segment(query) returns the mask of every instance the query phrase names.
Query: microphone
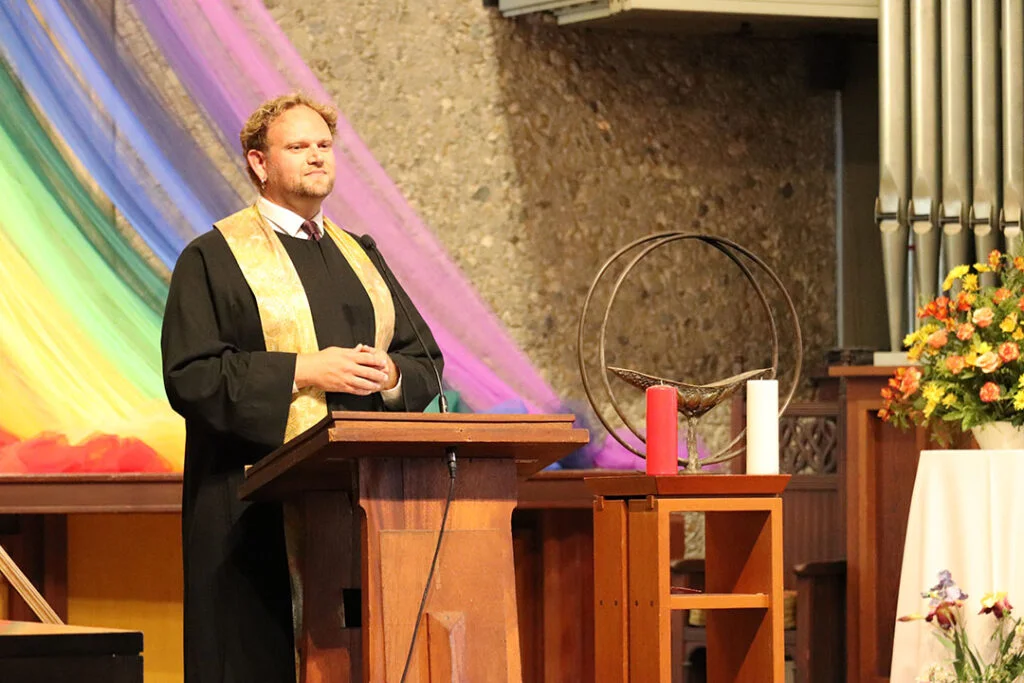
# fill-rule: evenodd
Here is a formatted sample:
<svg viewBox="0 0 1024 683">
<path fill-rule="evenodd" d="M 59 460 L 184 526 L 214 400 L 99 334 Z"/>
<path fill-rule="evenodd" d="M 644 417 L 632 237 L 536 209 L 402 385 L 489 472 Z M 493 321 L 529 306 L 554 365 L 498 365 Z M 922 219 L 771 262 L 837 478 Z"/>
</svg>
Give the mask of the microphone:
<svg viewBox="0 0 1024 683">
<path fill-rule="evenodd" d="M 446 462 L 449 473 L 449 487 L 434 553 L 414 625 L 412 636 L 400 682 L 405 683 L 411 664 L 420 624 L 422 620 L 437 564 L 442 541 L 445 534 L 446 522 L 454 495 L 457 468 L 456 447 L 452 445 L 446 448 Z M 407 321 L 411 326 L 420 345 L 423 349 L 434 373 L 439 393 L 439 408 L 441 413 L 449 413 L 447 400 L 444 394 L 440 371 L 401 296 L 399 289 L 373 239 L 370 235 L 363 235 L 358 239 L 368 253 L 376 254 L 378 267 L 395 299 L 399 304 Z"/>
<path fill-rule="evenodd" d="M 448 403 L 443 390 L 441 375 L 438 366 L 414 321 L 400 294 L 397 286 L 391 276 L 390 271 L 378 249 L 375 241 L 368 233 L 360 236 L 359 241 L 367 251 L 376 254 L 381 273 L 401 308 L 404 316 L 411 326 L 418 341 L 425 353 L 435 376 L 439 398 L 439 408 L 441 413 L 449 413 Z"/>
</svg>

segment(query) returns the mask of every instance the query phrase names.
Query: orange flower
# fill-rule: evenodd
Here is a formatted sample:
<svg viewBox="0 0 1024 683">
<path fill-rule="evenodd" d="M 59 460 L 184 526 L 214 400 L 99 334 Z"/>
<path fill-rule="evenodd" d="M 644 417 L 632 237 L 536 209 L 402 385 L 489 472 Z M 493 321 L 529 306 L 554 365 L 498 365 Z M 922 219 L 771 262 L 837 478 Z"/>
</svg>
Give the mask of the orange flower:
<svg viewBox="0 0 1024 683">
<path fill-rule="evenodd" d="M 972 321 L 977 327 L 984 328 L 990 325 L 994 318 L 994 313 L 990 307 L 984 307 L 975 311 L 972 318 Z"/>
<path fill-rule="evenodd" d="M 950 301 L 948 297 L 942 296 L 930 302 L 918 310 L 917 314 L 919 318 L 931 317 L 941 321 L 947 319 L 949 314 L 948 308 Z"/>
<path fill-rule="evenodd" d="M 993 298 L 993 302 L 997 305 L 1002 303 L 1012 295 L 1009 289 L 1002 287 L 994 291 Z"/>
<path fill-rule="evenodd" d="M 955 375 L 962 371 L 966 367 L 966 362 L 963 356 L 958 355 L 947 357 L 946 362 L 946 367 L 949 372 Z"/>
<path fill-rule="evenodd" d="M 956 336 L 959 340 L 964 341 L 971 339 L 975 330 L 974 326 L 969 323 L 962 323 L 957 328 Z"/>
<path fill-rule="evenodd" d="M 1014 342 L 1007 342 L 999 346 L 998 353 L 1001 360 L 1005 363 L 1007 363 L 1017 359 L 1020 355 L 1020 351 L 1018 345 Z"/>
<path fill-rule="evenodd" d="M 1001 391 L 998 386 L 992 382 L 988 382 L 983 385 L 979 393 L 979 396 L 982 402 L 990 403 L 999 400 Z"/>
<path fill-rule="evenodd" d="M 881 390 L 881 395 L 883 399 L 889 400 L 893 397 L 893 393 L 891 389 L 886 387 Z"/>
<path fill-rule="evenodd" d="M 1018 308 L 1022 311 L 1024 311 L 1024 297 L 1022 297 L 1018 302 Z"/>
<path fill-rule="evenodd" d="M 977 358 L 975 365 L 985 373 L 988 374 L 993 372 L 998 369 L 1001 364 L 999 355 L 994 352 L 990 351 L 983 354 Z"/>
<path fill-rule="evenodd" d="M 1014 266 L 1017 270 L 1024 271 L 1024 257 L 1020 256 L 1016 256 L 1013 261 Z"/>
<path fill-rule="evenodd" d="M 890 416 L 890 411 L 884 408 L 878 410 L 877 414 L 880 419 L 887 422 Z"/>
<path fill-rule="evenodd" d="M 902 374 L 899 385 L 899 389 L 903 399 L 907 399 L 919 389 L 922 372 L 918 367 L 909 367 Z"/>
<path fill-rule="evenodd" d="M 946 345 L 948 341 L 947 331 L 945 329 L 941 329 L 935 332 L 934 332 L 926 339 L 926 343 L 934 349 L 938 349 Z"/>
<path fill-rule="evenodd" d="M 1001 260 L 1002 255 L 999 250 L 993 249 L 988 256 L 988 263 L 990 267 L 994 270 L 999 268 Z"/>
<path fill-rule="evenodd" d="M 965 312 L 969 310 L 972 304 L 974 299 L 973 295 L 970 295 L 962 291 L 957 295 L 956 306 L 957 310 L 961 312 Z M 1021 303 L 1022 307 L 1024 307 L 1024 303 Z M 1024 302 L 1023 298 L 1021 302 Z"/>
</svg>

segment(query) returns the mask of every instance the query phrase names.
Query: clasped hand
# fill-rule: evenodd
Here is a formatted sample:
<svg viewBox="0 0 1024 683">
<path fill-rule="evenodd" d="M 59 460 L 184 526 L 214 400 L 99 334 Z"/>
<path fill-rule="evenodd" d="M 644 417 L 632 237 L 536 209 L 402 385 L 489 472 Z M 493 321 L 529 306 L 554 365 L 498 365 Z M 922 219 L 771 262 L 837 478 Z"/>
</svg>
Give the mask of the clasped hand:
<svg viewBox="0 0 1024 683">
<path fill-rule="evenodd" d="M 394 364 L 385 351 L 360 344 L 355 348 L 329 347 L 314 353 L 298 354 L 296 359 L 295 382 L 298 388 L 314 386 L 327 392 L 351 394 L 365 396 L 394 387 L 396 383 Z"/>
</svg>

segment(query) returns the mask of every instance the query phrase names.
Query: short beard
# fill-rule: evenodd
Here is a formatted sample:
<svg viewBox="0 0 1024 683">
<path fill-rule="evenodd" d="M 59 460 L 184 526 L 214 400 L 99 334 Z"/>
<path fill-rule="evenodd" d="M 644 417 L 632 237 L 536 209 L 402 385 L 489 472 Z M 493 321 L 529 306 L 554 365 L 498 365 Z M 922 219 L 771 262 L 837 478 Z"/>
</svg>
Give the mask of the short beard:
<svg viewBox="0 0 1024 683">
<path fill-rule="evenodd" d="M 334 178 L 330 178 L 327 183 L 314 181 L 303 178 L 296 183 L 287 187 L 287 191 L 296 196 L 308 198 L 321 199 L 325 198 L 332 192 L 334 184 Z"/>
</svg>

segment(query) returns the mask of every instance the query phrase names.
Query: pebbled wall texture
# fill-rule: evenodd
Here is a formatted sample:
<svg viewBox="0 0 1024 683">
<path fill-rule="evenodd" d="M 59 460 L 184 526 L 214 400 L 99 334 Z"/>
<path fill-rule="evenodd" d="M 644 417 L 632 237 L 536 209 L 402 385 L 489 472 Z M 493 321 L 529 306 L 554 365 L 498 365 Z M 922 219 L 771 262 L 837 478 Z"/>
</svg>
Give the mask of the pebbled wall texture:
<svg viewBox="0 0 1024 683">
<path fill-rule="evenodd" d="M 803 46 L 795 41 L 667 35 L 561 27 L 542 15 L 508 19 L 478 2 L 463 0 L 325 3 L 312 11 L 300 0 L 269 0 L 265 3 L 392 178 L 554 388 L 567 399 L 585 400 L 576 362 L 576 332 L 583 299 L 601 264 L 622 245 L 649 233 L 668 230 L 700 231 L 732 239 L 757 253 L 779 274 L 797 305 L 803 331 L 807 366 L 819 365 L 836 336 L 835 265 L 834 101 L 832 93 L 808 88 Z M 676 378 L 706 381 L 770 363 L 766 317 L 739 270 L 710 248 L 684 241 L 645 261 L 626 282 L 615 304 L 607 337 L 609 361 Z M 780 321 L 784 346 L 793 346 L 784 313 Z M 721 437 L 710 423 L 708 439 L 715 445 Z M 622 399 L 636 406 L 629 389 L 622 386 Z M 587 351 L 596 356 L 597 330 Z M 608 298 L 595 301 L 599 317 Z"/>
<path fill-rule="evenodd" d="M 796 304 L 803 330 L 806 374 L 822 366 L 825 351 L 836 344 L 834 94 L 809 87 L 804 47 L 799 41 L 727 36 L 658 34 L 557 26 L 549 16 L 507 19 L 477 0 L 347 0 L 311 6 L 303 0 L 266 0 L 266 5 L 377 158 L 558 394 L 582 409 L 587 404 L 577 365 L 577 326 L 584 297 L 601 264 L 622 245 L 650 233 L 671 230 L 702 232 L 728 238 L 752 250 L 777 272 Z M 770 364 L 769 326 L 757 297 L 734 264 L 707 246 L 686 240 L 651 256 L 625 281 L 613 308 L 606 339 L 609 362 L 687 381 L 706 382 Z M 707 415 L 700 434 L 712 450 L 727 443 L 728 407 Z M 642 425 L 642 393 L 615 383 L 628 415 Z M 779 308 L 783 369 L 792 366 L 794 340 L 784 310 Z M 588 326 L 585 350 L 596 372 L 597 324 Z M 597 319 L 608 301 L 608 288 L 600 289 L 594 306 Z M 760 278 L 774 304 L 781 303 L 766 279 Z"/>
</svg>

